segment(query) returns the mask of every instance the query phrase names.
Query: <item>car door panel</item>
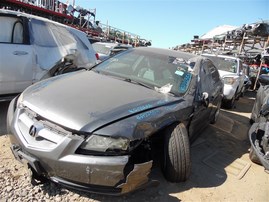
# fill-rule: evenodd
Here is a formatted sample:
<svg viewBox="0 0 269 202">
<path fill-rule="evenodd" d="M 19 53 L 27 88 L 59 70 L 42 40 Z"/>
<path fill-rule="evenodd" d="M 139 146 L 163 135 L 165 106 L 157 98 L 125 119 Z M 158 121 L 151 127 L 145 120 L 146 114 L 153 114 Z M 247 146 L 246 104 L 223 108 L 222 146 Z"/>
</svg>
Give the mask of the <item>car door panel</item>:
<svg viewBox="0 0 269 202">
<path fill-rule="evenodd" d="M 212 91 L 212 87 L 213 83 L 211 75 L 209 71 L 206 63 L 204 63 L 200 69 L 198 87 L 195 98 L 195 106 L 193 115 L 189 129 L 190 137 L 191 139 L 195 139 L 195 138 L 200 132 L 202 130 L 209 124 L 211 111 L 212 107 L 212 102 L 214 99 L 214 95 Z M 203 100 L 203 93 L 207 93 L 208 95 L 208 100 L 209 102 L 207 106 L 205 104 Z"/>
<path fill-rule="evenodd" d="M 2 43 L 0 46 L 0 73 L 1 71 L 0 78 L 0 94 L 7 94 L 16 93 L 20 92 L 30 85 L 32 84 L 33 76 L 33 72 L 34 60 L 32 47 L 31 45 L 17 44 L 8 44 Z"/>
</svg>

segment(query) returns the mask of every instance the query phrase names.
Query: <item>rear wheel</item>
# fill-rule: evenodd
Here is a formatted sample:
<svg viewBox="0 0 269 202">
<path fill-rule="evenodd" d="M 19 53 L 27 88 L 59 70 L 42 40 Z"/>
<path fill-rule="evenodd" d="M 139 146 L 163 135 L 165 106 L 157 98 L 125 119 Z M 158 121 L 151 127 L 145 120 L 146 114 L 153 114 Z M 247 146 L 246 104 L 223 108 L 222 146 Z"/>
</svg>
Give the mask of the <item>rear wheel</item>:
<svg viewBox="0 0 269 202">
<path fill-rule="evenodd" d="M 165 135 L 164 148 L 163 171 L 165 176 L 168 181 L 175 182 L 179 182 L 187 180 L 190 174 L 191 168 L 190 154 L 190 150 L 189 139 L 187 131 L 185 127 L 181 122 L 179 125 L 174 124 L 167 129 Z"/>
</svg>

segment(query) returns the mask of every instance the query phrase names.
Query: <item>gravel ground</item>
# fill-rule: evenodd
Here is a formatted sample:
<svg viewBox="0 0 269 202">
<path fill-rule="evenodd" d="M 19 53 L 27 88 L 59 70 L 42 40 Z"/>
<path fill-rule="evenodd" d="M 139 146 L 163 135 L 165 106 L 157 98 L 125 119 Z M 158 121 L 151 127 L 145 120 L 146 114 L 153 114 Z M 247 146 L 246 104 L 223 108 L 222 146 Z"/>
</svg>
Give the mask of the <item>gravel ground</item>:
<svg viewBox="0 0 269 202">
<path fill-rule="evenodd" d="M 9 141 L 7 136 L 2 136 L 1 153 L 0 151 L 1 156 L 5 156 L 5 158 L 1 158 L 0 173 L 0 194 L 1 202 L 4 201 L 60 201 L 95 201 L 97 200 L 90 199 L 79 194 L 65 189 L 58 185 L 54 183 L 50 182 L 40 185 L 34 186 L 31 185 L 28 170 L 20 163 L 15 161 L 11 153 L 8 149 L 9 149 Z"/>
<path fill-rule="evenodd" d="M 4 135 L 0 136 L 0 193 L 0 202 L 13 202 L 17 201 L 19 202 L 23 201 L 24 202 L 28 201 L 35 202 L 35 201 L 42 202 L 56 201 L 57 202 L 69 202 L 77 201 L 84 202 L 109 201 L 138 201 L 139 196 L 143 196 L 143 201 L 151 201 L 153 200 L 162 201 L 161 197 L 165 194 L 162 191 L 154 189 L 142 190 L 139 192 L 132 193 L 128 195 L 119 197 L 100 195 L 82 192 L 74 190 L 70 190 L 63 187 L 62 186 L 49 181 L 44 184 L 41 184 L 33 186 L 30 179 L 28 169 L 22 164 L 16 160 L 15 160 L 9 147 L 10 145 L 8 136 Z"/>
</svg>

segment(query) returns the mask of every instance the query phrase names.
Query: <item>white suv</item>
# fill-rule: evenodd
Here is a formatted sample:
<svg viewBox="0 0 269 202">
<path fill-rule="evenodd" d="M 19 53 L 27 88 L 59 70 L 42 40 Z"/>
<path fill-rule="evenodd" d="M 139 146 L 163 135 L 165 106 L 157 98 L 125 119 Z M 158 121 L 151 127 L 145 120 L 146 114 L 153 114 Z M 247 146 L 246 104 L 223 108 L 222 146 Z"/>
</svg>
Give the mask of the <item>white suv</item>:
<svg viewBox="0 0 269 202">
<path fill-rule="evenodd" d="M 96 53 L 93 49 L 85 33 L 75 29 L 53 21 L 43 18 L 19 12 L 1 9 L 0 10 L 0 101 L 11 99 L 15 95 L 19 93 L 32 84 L 43 79 L 64 73 L 90 67 L 96 64 Z"/>
<path fill-rule="evenodd" d="M 223 55 L 222 55 L 203 54 L 203 56 L 210 58 L 213 62 L 214 64 L 217 68 L 222 79 L 224 83 L 224 90 L 223 105 L 228 108 L 232 108 L 234 105 L 235 100 L 239 98 L 241 94 L 242 95 L 243 95 L 245 74 L 243 68 L 242 62 L 239 58 Z"/>
</svg>

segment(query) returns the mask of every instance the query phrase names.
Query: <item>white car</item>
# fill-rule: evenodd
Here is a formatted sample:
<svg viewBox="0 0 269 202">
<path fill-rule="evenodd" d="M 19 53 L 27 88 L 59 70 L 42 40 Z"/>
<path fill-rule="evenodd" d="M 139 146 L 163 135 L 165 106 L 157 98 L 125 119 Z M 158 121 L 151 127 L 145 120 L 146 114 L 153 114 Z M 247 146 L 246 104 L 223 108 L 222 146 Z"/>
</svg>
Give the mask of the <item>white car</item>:
<svg viewBox="0 0 269 202">
<path fill-rule="evenodd" d="M 103 42 L 94 42 L 96 43 L 92 43 L 93 49 L 98 53 L 100 61 L 102 61 L 112 56 L 117 54 L 122 51 L 127 50 L 133 47 L 130 45 L 117 43 Z"/>
<path fill-rule="evenodd" d="M 228 108 L 232 108 L 234 105 L 235 100 L 240 98 L 239 97 L 244 94 L 244 85 L 245 73 L 243 68 L 242 61 L 238 58 L 230 56 L 222 55 L 203 54 L 203 56 L 205 56 L 211 59 L 217 68 L 222 79 L 224 83 L 224 90 L 223 105 Z"/>
<path fill-rule="evenodd" d="M 78 30 L 47 19 L 15 11 L 0 9 L 0 101 L 9 100 L 32 84 L 43 79 L 64 73 L 77 70 L 83 68 L 87 68 L 91 67 L 97 63 L 96 54 L 85 33 Z"/>
</svg>

